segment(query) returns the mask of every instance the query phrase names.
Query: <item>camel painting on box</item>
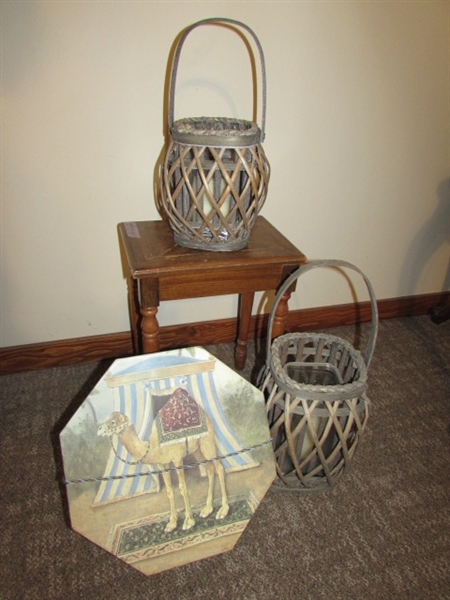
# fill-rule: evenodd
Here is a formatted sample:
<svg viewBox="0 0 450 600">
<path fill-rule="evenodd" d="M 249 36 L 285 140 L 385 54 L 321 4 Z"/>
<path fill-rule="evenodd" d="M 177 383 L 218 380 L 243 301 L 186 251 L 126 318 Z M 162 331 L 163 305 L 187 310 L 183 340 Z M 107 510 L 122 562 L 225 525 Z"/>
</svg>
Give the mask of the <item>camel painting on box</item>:
<svg viewBox="0 0 450 600">
<path fill-rule="evenodd" d="M 116 360 L 81 405 L 60 434 L 68 504 L 72 529 L 140 571 L 148 575 L 231 550 L 237 542 L 274 479 L 275 468 L 262 392 L 202 348 L 194 347 Z"/>
</svg>

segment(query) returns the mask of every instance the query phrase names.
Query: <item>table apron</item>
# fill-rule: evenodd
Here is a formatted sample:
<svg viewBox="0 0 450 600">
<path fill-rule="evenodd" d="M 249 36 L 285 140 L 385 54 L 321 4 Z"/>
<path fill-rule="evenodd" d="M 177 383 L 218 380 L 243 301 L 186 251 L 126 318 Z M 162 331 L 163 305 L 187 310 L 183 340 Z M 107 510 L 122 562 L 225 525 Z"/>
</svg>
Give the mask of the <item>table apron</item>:
<svg viewBox="0 0 450 600">
<path fill-rule="evenodd" d="M 159 301 L 213 296 L 244 293 L 276 289 L 285 278 L 289 271 L 294 271 L 297 265 L 293 265 L 289 268 L 280 265 L 276 270 L 265 267 L 257 270 L 253 269 L 243 269 L 235 276 L 229 271 L 222 273 L 217 271 L 195 275 L 190 272 L 185 275 L 177 273 L 176 278 L 163 276 L 159 278 Z M 141 285 L 145 284 L 145 280 L 141 280 Z"/>
</svg>

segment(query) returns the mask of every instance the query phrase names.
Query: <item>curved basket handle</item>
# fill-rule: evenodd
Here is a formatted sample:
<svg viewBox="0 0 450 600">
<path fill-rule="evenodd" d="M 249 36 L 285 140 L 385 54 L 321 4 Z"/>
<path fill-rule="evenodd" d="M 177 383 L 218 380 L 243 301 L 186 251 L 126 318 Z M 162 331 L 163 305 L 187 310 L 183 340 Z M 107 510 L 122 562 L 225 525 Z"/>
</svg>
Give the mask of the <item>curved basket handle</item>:
<svg viewBox="0 0 450 600">
<path fill-rule="evenodd" d="M 169 88 L 168 130 L 170 134 L 174 120 L 174 110 L 175 88 L 178 65 L 182 47 L 187 37 L 192 30 L 202 25 L 211 24 L 229 24 L 237 26 L 248 32 L 252 37 L 258 49 L 260 58 L 262 79 L 262 98 L 263 104 L 262 108 L 261 129 L 261 142 L 264 142 L 265 132 L 266 106 L 266 82 L 265 61 L 262 47 L 255 33 L 246 25 L 239 21 L 225 18 L 209 18 L 197 22 L 193 24 L 185 29 L 177 44 L 173 58 Z"/>
<path fill-rule="evenodd" d="M 318 260 L 309 262 L 296 270 L 283 282 L 276 295 L 273 306 L 271 310 L 269 321 L 267 339 L 267 353 L 266 366 L 270 366 L 271 345 L 273 324 L 276 310 L 281 298 L 292 283 L 305 273 L 315 268 L 322 267 L 341 267 L 348 268 L 356 272 L 363 278 L 369 293 L 371 305 L 372 317 L 371 321 L 372 329 L 364 356 L 364 362 L 368 368 L 373 354 L 378 331 L 378 308 L 373 288 L 370 282 L 361 270 L 352 264 L 345 261 L 337 260 Z"/>
</svg>

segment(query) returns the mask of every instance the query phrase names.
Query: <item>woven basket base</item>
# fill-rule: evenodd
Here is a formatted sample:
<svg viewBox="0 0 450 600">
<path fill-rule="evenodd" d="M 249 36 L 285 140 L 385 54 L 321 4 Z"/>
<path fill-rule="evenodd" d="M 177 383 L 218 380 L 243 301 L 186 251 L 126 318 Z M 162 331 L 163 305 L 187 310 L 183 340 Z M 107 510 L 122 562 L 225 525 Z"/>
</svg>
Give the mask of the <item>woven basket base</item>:
<svg viewBox="0 0 450 600">
<path fill-rule="evenodd" d="M 248 246 L 249 236 L 241 240 L 230 242 L 202 242 L 196 239 L 191 239 L 174 232 L 174 237 L 175 243 L 183 247 L 194 249 L 209 251 L 225 252 L 238 251 Z"/>
</svg>

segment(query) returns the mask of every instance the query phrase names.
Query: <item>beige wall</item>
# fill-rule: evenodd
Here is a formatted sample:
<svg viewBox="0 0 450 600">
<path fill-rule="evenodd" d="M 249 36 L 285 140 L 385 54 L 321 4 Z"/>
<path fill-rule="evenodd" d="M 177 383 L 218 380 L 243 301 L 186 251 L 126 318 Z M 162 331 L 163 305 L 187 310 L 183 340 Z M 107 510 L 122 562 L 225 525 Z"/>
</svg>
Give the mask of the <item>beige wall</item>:
<svg viewBox="0 0 450 600">
<path fill-rule="evenodd" d="M 121 267 L 116 226 L 121 221 L 158 219 L 153 197 L 153 170 L 163 145 L 163 95 L 168 55 L 176 35 L 190 23 L 213 15 L 240 19 L 256 31 L 266 54 L 268 81 L 267 134 L 265 148 L 273 170 L 268 199 L 262 213 L 311 258 L 342 258 L 357 264 L 370 278 L 380 299 L 439 291 L 448 287 L 449 251 L 449 2 L 237 2 L 49 2 L 38 0 L 31 2 L 2 2 L 2 183 L 1 346 L 6 346 L 123 331 L 128 328 L 126 289 Z M 203 28 L 188 38 L 180 66 L 176 116 L 193 116 L 205 113 L 250 118 L 252 101 L 248 57 L 237 37 L 219 29 Z M 171 302 L 162 306 L 158 315 L 162 325 L 234 316 L 237 300 L 229 296 L 205 300 Z M 294 307 L 342 303 L 352 300 L 345 278 L 316 272 L 309 274 L 290 304 Z M 257 296 L 257 310 L 268 310 L 265 296 Z M 357 297 L 366 299 L 358 285 Z"/>
</svg>

